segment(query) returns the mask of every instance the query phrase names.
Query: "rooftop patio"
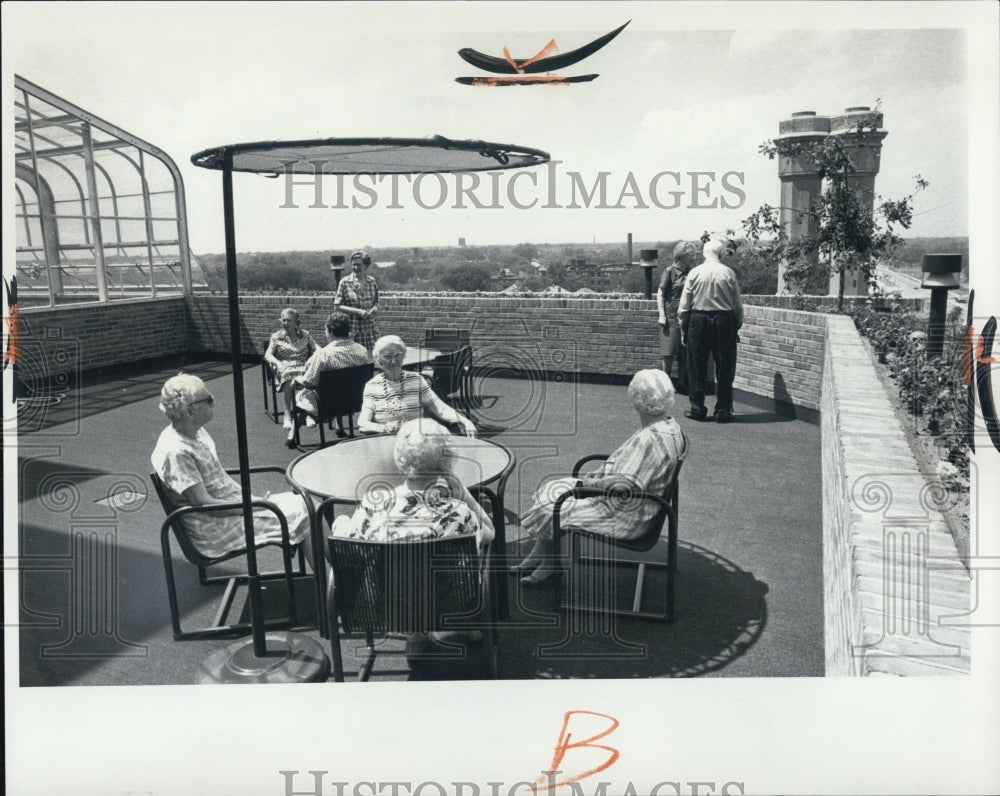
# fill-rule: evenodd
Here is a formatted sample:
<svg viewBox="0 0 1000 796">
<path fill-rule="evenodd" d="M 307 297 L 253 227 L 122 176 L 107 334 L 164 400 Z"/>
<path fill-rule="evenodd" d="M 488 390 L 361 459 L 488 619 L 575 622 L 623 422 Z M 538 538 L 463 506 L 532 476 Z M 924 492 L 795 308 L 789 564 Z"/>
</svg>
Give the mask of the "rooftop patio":
<svg viewBox="0 0 1000 796">
<path fill-rule="evenodd" d="M 676 620 L 673 625 L 621 619 L 608 631 L 576 634 L 563 645 L 568 629 L 550 615 L 551 586 L 526 592 L 510 577 L 510 620 L 500 628 L 500 676 L 505 679 L 712 676 L 771 677 L 824 675 L 820 427 L 737 401 L 738 422 L 730 425 L 700 424 L 678 417 L 692 444 L 681 478 Z M 19 450 L 21 587 L 20 685 L 190 684 L 201 663 L 228 641 L 172 641 L 159 538 L 163 512 L 151 493 L 149 454 L 165 419 L 156 407 L 160 385 L 180 367 L 203 376 L 219 403 L 210 431 L 227 466 L 236 462 L 231 365 L 224 362 L 175 360 L 104 372 L 85 372 L 79 385 L 30 400 L 20 414 Z M 588 453 L 609 452 L 637 426 L 623 386 L 554 379 L 542 381 L 490 378 L 481 380 L 480 393 L 489 399 L 480 416 L 489 437 L 509 447 L 518 460 L 507 489 L 508 544 L 513 558 L 522 543 L 515 520 L 541 478 Z M 284 433 L 263 411 L 256 366 L 245 370 L 248 429 L 253 463 L 285 465 L 298 453 L 282 446 Z M 475 644 L 465 663 L 409 668 L 401 654 L 379 654 L 374 678 L 482 678 Z M 200 587 L 194 569 L 177 555 L 176 569 L 184 622 L 210 619 L 222 587 Z M 318 637 L 314 612 L 306 598 L 302 631 Z M 403 642 L 388 641 L 385 651 L 402 653 Z M 345 648 L 347 675 L 358 666 Z M 280 476 L 268 489 L 285 488 Z"/>
</svg>

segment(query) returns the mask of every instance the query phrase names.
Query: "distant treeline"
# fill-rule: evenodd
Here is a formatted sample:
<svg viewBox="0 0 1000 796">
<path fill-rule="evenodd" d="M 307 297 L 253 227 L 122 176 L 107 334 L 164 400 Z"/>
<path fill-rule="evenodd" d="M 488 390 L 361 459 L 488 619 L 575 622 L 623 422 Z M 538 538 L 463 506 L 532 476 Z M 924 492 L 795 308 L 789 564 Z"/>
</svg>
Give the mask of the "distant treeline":
<svg viewBox="0 0 1000 796">
<path fill-rule="evenodd" d="M 572 265 L 582 260 L 588 266 L 623 266 L 629 261 L 625 242 L 619 243 L 534 244 L 424 247 L 369 247 L 373 262 L 370 272 L 384 289 L 432 291 L 487 291 L 515 282 L 524 290 L 541 290 L 554 284 L 571 291 L 591 285 Z M 335 280 L 331 265 L 332 253 L 349 258 L 350 250 L 334 251 L 255 252 L 238 254 L 240 288 L 249 291 L 290 291 L 319 292 L 335 290 Z M 909 273 L 918 273 L 923 253 L 963 253 L 966 282 L 968 266 L 968 237 L 910 238 L 895 254 L 890 267 Z M 777 291 L 777 264 L 759 256 L 749 256 L 742 245 L 730 260 L 739 277 L 744 294 L 768 295 Z M 640 293 L 645 289 L 643 268 L 627 268 L 611 275 L 607 285 L 596 289 L 611 292 Z M 225 292 L 225 255 L 207 254 L 197 256 L 208 286 L 214 291 Z M 657 249 L 659 266 L 669 263 L 676 241 L 633 242 L 633 261 L 637 261 L 641 249 Z"/>
<path fill-rule="evenodd" d="M 968 284 L 969 258 L 969 237 L 922 237 L 920 238 L 907 238 L 905 245 L 900 248 L 893 258 L 890 267 L 902 272 L 912 274 L 919 274 L 921 270 L 921 259 L 924 254 L 963 254 L 963 269 L 961 282 Z"/>
</svg>

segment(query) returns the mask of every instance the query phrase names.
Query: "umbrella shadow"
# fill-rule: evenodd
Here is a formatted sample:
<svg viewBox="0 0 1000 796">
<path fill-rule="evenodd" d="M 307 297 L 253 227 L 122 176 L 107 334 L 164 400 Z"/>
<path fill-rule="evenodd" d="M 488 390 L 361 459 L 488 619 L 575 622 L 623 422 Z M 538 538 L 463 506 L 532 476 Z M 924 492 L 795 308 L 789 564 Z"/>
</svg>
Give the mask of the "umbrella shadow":
<svg viewBox="0 0 1000 796">
<path fill-rule="evenodd" d="M 506 679 L 628 678 L 635 677 L 693 677 L 722 669 L 747 652 L 761 636 L 767 621 L 767 584 L 716 553 L 693 543 L 679 542 L 675 619 L 673 624 L 574 612 L 555 614 L 552 609 L 552 587 L 528 590 L 512 582 L 511 619 L 501 630 L 501 678 Z M 647 610 L 663 610 L 665 603 L 665 574 L 647 571 Z M 630 597 L 619 595 L 620 604 Z M 627 593 L 630 584 L 622 583 Z"/>
</svg>

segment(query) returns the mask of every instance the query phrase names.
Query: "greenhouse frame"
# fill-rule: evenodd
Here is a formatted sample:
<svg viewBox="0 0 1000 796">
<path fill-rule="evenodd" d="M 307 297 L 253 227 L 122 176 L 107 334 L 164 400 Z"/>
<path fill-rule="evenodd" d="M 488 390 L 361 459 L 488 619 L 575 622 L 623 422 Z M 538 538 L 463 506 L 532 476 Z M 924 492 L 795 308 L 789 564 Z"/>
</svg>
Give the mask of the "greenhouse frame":
<svg viewBox="0 0 1000 796">
<path fill-rule="evenodd" d="M 175 162 L 159 148 L 15 75 L 16 268 L 18 304 L 22 309 L 152 298 L 191 293 L 192 279 L 183 180 Z"/>
</svg>

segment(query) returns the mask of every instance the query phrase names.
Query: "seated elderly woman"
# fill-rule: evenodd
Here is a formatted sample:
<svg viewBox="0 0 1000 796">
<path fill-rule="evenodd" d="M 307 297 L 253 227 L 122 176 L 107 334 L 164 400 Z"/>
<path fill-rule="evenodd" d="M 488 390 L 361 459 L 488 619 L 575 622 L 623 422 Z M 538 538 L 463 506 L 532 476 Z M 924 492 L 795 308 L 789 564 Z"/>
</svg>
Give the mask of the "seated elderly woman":
<svg viewBox="0 0 1000 796">
<path fill-rule="evenodd" d="M 414 419 L 403 423 L 398 432 L 394 448 L 394 462 L 406 480 L 390 491 L 373 490 L 365 494 L 351 518 L 344 515 L 337 517 L 332 528 L 333 535 L 387 541 L 443 537 L 475 532 L 480 545 L 493 539 L 494 529 L 491 520 L 460 480 L 452 474 L 453 453 L 450 432 L 437 422 L 427 419 Z"/>
<path fill-rule="evenodd" d="M 151 457 L 152 466 L 177 506 L 206 506 L 243 500 L 241 487 L 224 469 L 218 458 L 214 441 L 203 426 L 213 418 L 215 400 L 201 379 L 193 375 L 182 373 L 167 380 L 162 388 L 159 407 L 172 422 L 160 434 Z M 245 534 L 241 508 L 224 511 L 187 514 L 182 520 L 195 547 L 205 556 L 217 557 L 245 546 Z M 286 517 L 291 543 L 301 544 L 309 534 L 309 516 L 302 498 L 292 491 L 266 495 Z M 280 523 L 276 515 L 265 509 L 256 509 L 254 513 L 255 535 L 258 543 L 281 541 Z M 307 545 L 303 548 L 311 561 L 311 547 Z"/>
<path fill-rule="evenodd" d="M 359 415 L 358 426 L 363 433 L 395 433 L 405 421 L 429 413 L 445 423 L 460 425 L 467 436 L 476 436 L 476 428 L 473 422 L 442 401 L 434 392 L 426 378 L 420 374 L 403 370 L 402 364 L 407 348 L 402 339 L 394 335 L 380 337 L 374 345 L 373 356 L 375 365 L 382 369 L 364 388 L 362 408 Z"/>
<path fill-rule="evenodd" d="M 668 376 L 659 369 L 644 369 L 635 374 L 628 388 L 628 395 L 638 415 L 641 427 L 614 451 L 599 470 L 578 479 L 562 478 L 549 481 L 536 491 L 533 505 L 521 517 L 521 528 L 537 540 L 528 556 L 514 571 L 527 574 L 520 581 L 527 585 L 539 585 L 556 572 L 556 552 L 552 543 L 552 516 L 555 503 L 566 491 L 579 485 L 608 491 L 608 496 L 566 500 L 561 511 L 561 522 L 615 538 L 624 539 L 640 537 L 658 510 L 651 501 L 635 501 L 616 508 L 613 493 L 631 490 L 645 490 L 659 495 L 664 491 L 685 452 L 684 440 L 680 427 L 670 414 L 674 403 L 674 389 Z"/>
<path fill-rule="evenodd" d="M 293 380 L 304 372 L 307 360 L 316 351 L 318 347 L 309 332 L 301 328 L 298 312 L 289 306 L 280 313 L 280 323 L 282 328 L 272 334 L 267 348 L 264 354 L 264 359 L 270 366 L 274 375 L 274 386 L 283 397 L 285 417 L 284 428 L 290 432 L 287 439 L 292 440 L 292 419 L 295 389 L 292 384 Z"/>
</svg>

